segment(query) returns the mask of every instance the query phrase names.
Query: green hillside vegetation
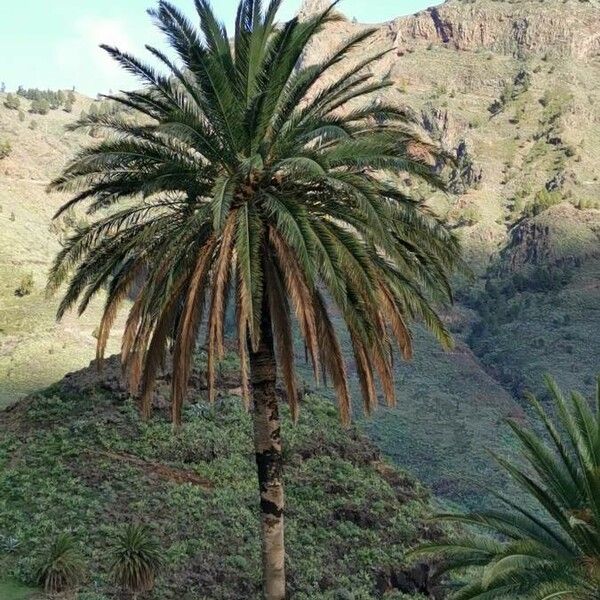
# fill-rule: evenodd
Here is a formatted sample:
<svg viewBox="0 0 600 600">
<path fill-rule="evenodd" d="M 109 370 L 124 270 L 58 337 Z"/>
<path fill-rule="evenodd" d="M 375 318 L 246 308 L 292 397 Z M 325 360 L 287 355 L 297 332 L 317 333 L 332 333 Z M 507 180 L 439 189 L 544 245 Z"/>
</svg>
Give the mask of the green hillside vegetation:
<svg viewBox="0 0 600 600">
<path fill-rule="evenodd" d="M 79 390 L 70 379 L 28 399 L 0 416 L 0 574 L 33 586 L 40 561 L 46 558 L 50 544 L 62 533 L 71 532 L 86 563 L 78 600 L 108 600 L 119 596 L 109 577 L 110 549 L 115 535 L 131 522 L 147 523 L 160 541 L 163 564 L 153 598 L 183 600 L 260 598 L 260 552 L 251 420 L 240 399 L 223 391 L 216 405 L 208 405 L 197 392 L 186 410 L 184 431 L 174 438 L 166 410 L 147 423 L 141 422 L 135 404 L 100 385 L 91 389 Z M 342 429 L 333 404 L 314 395 L 305 396 L 299 425 L 293 426 L 285 409 L 285 466 L 288 495 L 287 534 L 291 592 L 296 600 L 381 598 L 382 591 L 389 588 L 389 599 L 407 598 L 389 582 L 400 581 L 413 598 L 416 586 L 404 559 L 406 550 L 421 541 L 436 538 L 440 532 L 425 521 L 432 510 L 427 492 L 409 476 L 392 468 L 356 428 Z M 4 590 L 20 589 L 5 581 Z"/>
</svg>

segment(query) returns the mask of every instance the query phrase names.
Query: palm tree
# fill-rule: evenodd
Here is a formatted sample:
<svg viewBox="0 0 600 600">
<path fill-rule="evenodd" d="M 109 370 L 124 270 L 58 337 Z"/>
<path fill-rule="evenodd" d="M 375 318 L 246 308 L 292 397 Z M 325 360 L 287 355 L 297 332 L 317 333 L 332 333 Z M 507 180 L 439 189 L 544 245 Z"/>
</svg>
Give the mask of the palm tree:
<svg viewBox="0 0 600 600">
<path fill-rule="evenodd" d="M 106 215 L 73 234 L 56 258 L 48 281 L 51 292 L 70 281 L 58 310 L 59 318 L 78 301 L 81 314 L 95 294 L 108 287 L 108 296 L 99 329 L 97 354 L 100 363 L 118 308 L 134 292 L 122 342 L 122 361 L 132 392 L 139 393 L 142 414 L 149 418 L 154 380 L 169 350 L 172 355 L 172 419 L 179 428 L 196 343 L 205 322 L 208 353 L 207 374 L 210 401 L 215 399 L 215 369 L 224 352 L 224 317 L 229 301 L 235 306 L 237 339 L 244 399 L 252 405 L 261 508 L 265 597 L 279 600 L 285 596 L 281 436 L 275 383 L 279 369 L 293 417 L 298 415 L 298 391 L 294 370 L 294 318 L 306 344 L 316 376 L 325 370 L 333 381 L 343 422 L 350 421 L 350 395 L 344 359 L 329 310 L 335 305 L 349 333 L 367 411 L 377 405 L 376 373 L 388 403 L 393 404 L 392 339 L 405 357 L 412 353 L 410 320 L 421 319 L 446 347 L 452 344 L 448 333 L 432 307 L 432 301 L 450 299 L 449 277 L 458 259 L 458 242 L 421 203 L 410 199 L 397 182 L 400 170 L 435 185 L 439 183 L 432 171 L 434 149 L 417 137 L 405 111 L 374 96 L 391 87 L 393 82 L 377 80 L 368 69 L 384 52 L 349 60 L 347 56 L 374 33 L 363 30 L 315 65 L 298 66 L 309 41 L 335 16 L 331 8 L 310 19 L 276 25 L 277 0 L 263 10 L 258 0 L 241 1 L 232 41 L 205 0 L 195 0 L 200 32 L 171 4 L 163 0 L 150 13 L 165 35 L 178 61 L 150 46 L 149 53 L 166 68 L 167 75 L 113 47 L 104 49 L 144 84 L 142 89 L 107 97 L 129 111 L 85 117 L 78 125 L 108 132 L 103 142 L 81 151 L 49 189 L 76 194 L 58 213 L 86 201 L 88 213 Z M 324 82 L 323 75 L 338 74 Z"/>
<path fill-rule="evenodd" d="M 543 434 L 514 422 L 509 422 L 520 448 L 522 464 L 518 465 L 507 459 L 494 456 L 522 493 L 522 498 L 515 499 L 498 492 L 491 491 L 505 506 L 507 510 L 490 510 L 461 514 L 440 515 L 441 519 L 474 526 L 479 533 L 468 533 L 445 544 L 430 544 L 419 549 L 413 554 L 436 554 L 444 557 L 442 572 L 469 569 L 468 582 L 451 597 L 457 600 L 508 598 L 590 600 L 600 599 L 600 377 L 597 384 L 595 405 L 592 409 L 584 397 L 574 392 L 567 402 L 552 378 L 545 378 L 555 415 L 549 414 L 534 396 L 528 396 L 538 419 L 537 427 Z"/>
</svg>

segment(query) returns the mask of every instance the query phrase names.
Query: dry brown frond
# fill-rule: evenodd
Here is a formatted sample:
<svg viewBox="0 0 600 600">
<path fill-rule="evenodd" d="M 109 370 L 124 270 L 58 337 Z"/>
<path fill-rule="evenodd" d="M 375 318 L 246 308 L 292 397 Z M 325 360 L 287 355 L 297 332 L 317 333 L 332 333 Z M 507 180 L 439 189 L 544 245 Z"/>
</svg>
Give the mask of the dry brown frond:
<svg viewBox="0 0 600 600">
<path fill-rule="evenodd" d="M 102 369 L 103 362 L 107 343 L 119 309 L 121 305 L 128 296 L 136 278 L 143 269 L 144 263 L 140 259 L 130 270 L 114 291 L 112 297 L 108 299 L 103 313 L 99 328 L 96 351 L 97 367 L 99 371 Z"/>
<path fill-rule="evenodd" d="M 350 330 L 351 341 L 353 348 L 356 364 L 359 382 L 361 389 L 365 411 L 369 416 L 373 411 L 377 404 L 377 398 L 371 362 L 367 353 L 364 345 L 354 331 Z"/>
<path fill-rule="evenodd" d="M 332 324 L 329 318 L 325 304 L 319 292 L 316 290 L 313 296 L 314 300 L 313 304 L 318 327 L 318 336 L 322 349 L 322 356 L 324 364 L 331 375 L 338 400 L 340 418 L 343 424 L 348 425 L 351 420 L 351 400 L 349 391 L 345 364 L 339 343 Z"/>
<path fill-rule="evenodd" d="M 244 313 L 244 309 L 242 305 L 242 300 L 240 294 L 238 285 L 238 291 L 236 295 L 236 312 L 238 340 L 238 348 L 240 363 L 241 382 L 242 392 L 242 396 L 246 410 L 250 410 L 251 404 L 250 381 L 248 354 L 248 315 Z"/>
<path fill-rule="evenodd" d="M 144 355 L 143 364 L 143 371 L 140 384 L 140 405 L 143 417 L 147 419 L 151 416 L 152 405 L 151 400 L 158 371 L 165 360 L 167 341 L 173 328 L 183 288 L 188 280 L 187 276 L 181 278 L 173 287 L 169 300 L 163 309 L 154 329 L 150 343 Z"/>
<path fill-rule="evenodd" d="M 393 335 L 397 342 L 403 357 L 406 361 L 412 359 L 413 354 L 412 341 L 412 336 L 402 316 L 401 312 L 397 306 L 389 289 L 381 280 L 379 283 L 379 295 L 382 305 L 384 318 L 390 325 Z"/>
<path fill-rule="evenodd" d="M 229 216 L 223 230 L 222 234 L 211 287 L 213 291 L 208 321 L 207 377 L 208 383 L 209 401 L 213 403 L 215 399 L 216 361 L 224 357 L 224 318 L 228 284 L 231 267 L 231 260 L 233 249 L 233 242 L 237 215 L 237 211 L 233 211 Z"/>
<path fill-rule="evenodd" d="M 311 291 L 301 270 L 294 256 L 289 247 L 274 228 L 270 228 L 270 240 L 273 246 L 279 267 L 284 276 L 288 294 L 292 301 L 301 332 L 308 347 L 312 362 L 314 375 L 318 385 L 320 379 L 320 350 L 319 337 L 317 333 L 317 320 Z"/>
<path fill-rule="evenodd" d="M 172 412 L 174 427 L 179 428 L 181 424 L 181 411 L 187 392 L 188 382 L 197 336 L 205 293 L 205 283 L 211 264 L 211 258 L 216 245 L 215 237 L 210 237 L 200 250 L 194 271 L 190 280 L 188 292 L 176 336 L 173 358 L 172 397 Z"/>
<path fill-rule="evenodd" d="M 289 304 L 280 274 L 271 260 L 267 260 L 267 267 L 266 271 L 267 277 L 267 292 L 269 303 L 269 307 L 275 340 L 275 347 L 277 355 L 277 361 L 281 368 L 284 383 L 293 420 L 297 422 L 299 412 L 297 379 L 295 374 L 292 326 Z"/>
</svg>

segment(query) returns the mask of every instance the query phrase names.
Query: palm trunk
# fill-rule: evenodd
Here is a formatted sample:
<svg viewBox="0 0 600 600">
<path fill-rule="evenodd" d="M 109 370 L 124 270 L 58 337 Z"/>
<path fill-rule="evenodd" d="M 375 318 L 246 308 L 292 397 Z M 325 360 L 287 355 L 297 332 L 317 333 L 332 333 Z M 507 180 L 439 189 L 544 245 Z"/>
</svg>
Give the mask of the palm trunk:
<svg viewBox="0 0 600 600">
<path fill-rule="evenodd" d="M 253 413 L 255 452 L 260 493 L 262 540 L 263 585 L 265 600 L 285 600 L 285 562 L 284 539 L 284 498 L 282 474 L 282 451 L 278 402 L 276 394 L 276 368 L 271 321 L 267 302 L 263 302 L 260 345 L 257 351 L 250 353 L 250 366 L 253 397 Z"/>
</svg>

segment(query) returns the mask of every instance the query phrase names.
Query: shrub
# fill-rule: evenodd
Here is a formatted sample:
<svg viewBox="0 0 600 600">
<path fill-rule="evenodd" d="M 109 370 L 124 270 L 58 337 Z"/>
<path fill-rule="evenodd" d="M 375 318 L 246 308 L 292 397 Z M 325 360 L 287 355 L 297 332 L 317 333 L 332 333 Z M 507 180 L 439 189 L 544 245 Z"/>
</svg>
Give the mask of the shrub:
<svg viewBox="0 0 600 600">
<path fill-rule="evenodd" d="M 30 111 L 35 114 L 45 115 L 49 112 L 51 107 L 49 102 L 43 98 L 41 99 L 37 99 L 32 101 Z"/>
<path fill-rule="evenodd" d="M 146 592 L 153 589 L 155 577 L 162 563 L 159 544 L 146 525 L 138 524 L 129 524 L 118 534 L 112 553 L 111 573 L 115 583 L 134 594 Z"/>
<path fill-rule="evenodd" d="M 7 554 L 15 553 L 19 548 L 21 544 L 19 539 L 13 536 L 8 536 L 0 535 L 0 552 Z"/>
<path fill-rule="evenodd" d="M 6 97 L 4 104 L 5 107 L 12 110 L 19 110 L 20 106 L 20 98 L 17 96 L 13 94 L 9 93 Z"/>
<path fill-rule="evenodd" d="M 551 207 L 562 202 L 563 198 L 559 191 L 550 191 L 543 189 L 536 194 L 534 200 L 526 209 L 525 214 L 529 217 L 536 216 Z"/>
<path fill-rule="evenodd" d="M 82 557 L 73 538 L 70 534 L 64 533 L 59 535 L 49 549 L 48 554 L 42 561 L 38 569 L 37 578 L 39 585 L 42 585 L 46 593 L 59 593 L 74 587 L 82 577 L 84 565 Z"/>
<path fill-rule="evenodd" d="M 7 157 L 11 154 L 12 150 L 12 146 L 9 140 L 0 140 L 0 160 Z"/>
<path fill-rule="evenodd" d="M 15 291 L 15 295 L 19 297 L 23 297 L 31 294 L 34 286 L 34 281 L 31 273 L 22 277 L 19 286 Z"/>
<path fill-rule="evenodd" d="M 472 226 L 478 223 L 481 219 L 481 214 L 477 207 L 471 206 L 464 210 L 464 212 L 460 215 L 459 222 L 460 225 Z"/>
</svg>

